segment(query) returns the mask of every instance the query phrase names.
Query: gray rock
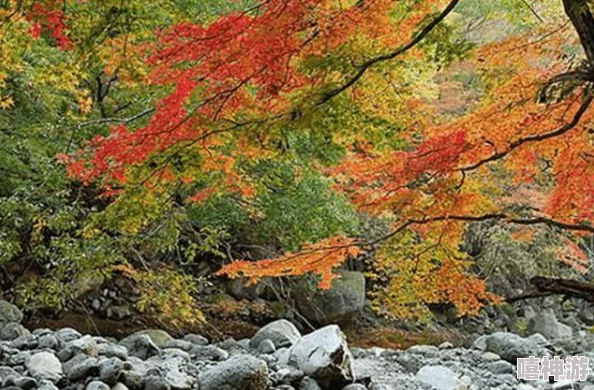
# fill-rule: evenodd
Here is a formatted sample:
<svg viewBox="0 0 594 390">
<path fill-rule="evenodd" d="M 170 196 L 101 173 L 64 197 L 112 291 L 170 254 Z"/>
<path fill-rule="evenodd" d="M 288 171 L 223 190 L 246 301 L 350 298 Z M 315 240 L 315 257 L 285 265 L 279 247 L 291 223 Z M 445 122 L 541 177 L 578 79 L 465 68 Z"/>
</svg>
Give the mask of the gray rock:
<svg viewBox="0 0 594 390">
<path fill-rule="evenodd" d="M 146 378 L 144 384 L 144 390 L 169 390 L 172 388 L 171 387 L 164 378 L 157 375 L 151 375 L 147 377 Z"/>
<path fill-rule="evenodd" d="M 372 383 L 369 387 L 369 390 L 400 390 L 395 387 L 385 384 L 376 383 Z"/>
<path fill-rule="evenodd" d="M 228 352 L 229 356 L 239 355 L 248 353 L 248 350 L 242 346 L 242 344 L 232 338 L 230 338 L 218 343 L 216 346 Z"/>
<path fill-rule="evenodd" d="M 553 384 L 552 389 L 553 390 L 576 390 L 580 388 L 580 384 L 579 383 L 568 380 L 562 380 L 564 381 L 557 382 Z"/>
<path fill-rule="evenodd" d="M 501 358 L 500 356 L 494 353 L 490 352 L 486 352 L 481 355 L 481 359 L 487 362 L 491 362 L 500 360 Z"/>
<path fill-rule="evenodd" d="M 64 348 L 70 349 L 73 355 L 84 354 L 95 357 L 98 356 L 98 346 L 92 336 L 88 335 L 66 343 Z"/>
<path fill-rule="evenodd" d="M 88 383 L 85 390 L 110 390 L 110 386 L 100 381 L 92 381 Z"/>
<path fill-rule="evenodd" d="M 340 274 L 340 278 L 333 279 L 331 288 L 327 290 L 318 289 L 316 283 L 304 277 L 294 290 L 294 294 L 298 309 L 309 320 L 322 324 L 339 323 L 348 321 L 364 308 L 366 295 L 365 284 L 365 278 L 362 272 L 344 271 Z"/>
<path fill-rule="evenodd" d="M 79 354 L 63 364 L 64 371 L 66 375 L 70 381 L 76 381 L 92 376 L 96 376 L 98 373 L 98 362 L 97 358 L 91 357 L 85 354 Z"/>
<path fill-rule="evenodd" d="M 459 383 L 457 375 L 447 367 L 441 366 L 426 366 L 421 368 L 415 376 L 416 380 L 431 386 L 436 390 L 458 390 Z"/>
<path fill-rule="evenodd" d="M 38 380 L 47 380 L 54 383 L 60 380 L 64 376 L 62 364 L 54 354 L 47 352 L 40 352 L 30 357 L 25 364 L 30 376 Z"/>
<path fill-rule="evenodd" d="M 121 345 L 113 344 L 98 344 L 98 352 L 99 356 L 104 356 L 109 358 L 116 357 L 122 360 L 127 360 L 128 356 L 128 352 L 127 348 Z"/>
<path fill-rule="evenodd" d="M 425 364 L 423 356 L 419 354 L 404 354 L 394 357 L 394 360 L 399 364 L 407 371 L 411 373 L 415 373 Z"/>
<path fill-rule="evenodd" d="M 169 341 L 165 344 L 164 348 L 169 349 L 173 348 L 176 349 L 180 349 L 184 351 L 190 351 L 193 346 L 191 342 L 183 340 L 179 340 L 175 339 Z"/>
<path fill-rule="evenodd" d="M 273 355 L 276 359 L 278 363 L 279 366 L 288 366 L 289 364 L 290 353 L 290 349 L 286 348 L 281 348 L 276 351 Z"/>
<path fill-rule="evenodd" d="M 100 361 L 98 366 L 99 372 L 99 377 L 101 381 L 109 385 L 115 385 L 118 381 L 120 377 L 121 373 L 124 369 L 124 363 L 119 359 L 114 357 Z"/>
<path fill-rule="evenodd" d="M 26 390 L 30 390 L 37 387 L 38 382 L 34 378 L 28 377 L 21 377 L 14 380 L 14 384 L 21 389 Z"/>
<path fill-rule="evenodd" d="M 262 340 L 258 346 L 258 352 L 262 354 L 271 354 L 275 352 L 276 350 L 275 344 L 270 340 L 268 339 L 264 339 L 266 340 Z"/>
<path fill-rule="evenodd" d="M 301 370 L 290 367 L 286 367 L 278 370 L 275 375 L 278 383 L 290 384 L 299 381 L 304 378 L 304 374 Z"/>
<path fill-rule="evenodd" d="M 419 354 L 430 357 L 434 357 L 439 356 L 439 350 L 437 347 L 429 345 L 416 345 L 411 347 L 406 351 L 409 353 L 414 353 Z"/>
<path fill-rule="evenodd" d="M 116 385 L 111 387 L 111 390 L 129 390 L 127 386 L 122 383 L 117 383 Z"/>
<path fill-rule="evenodd" d="M 523 315 L 526 320 L 529 321 L 536 316 L 536 313 L 533 307 L 531 306 L 525 306 L 523 310 Z"/>
<path fill-rule="evenodd" d="M 494 374 L 498 375 L 505 374 L 511 374 L 515 372 L 515 366 L 508 362 L 503 360 L 501 360 L 494 362 L 490 363 L 487 367 L 488 370 Z"/>
<path fill-rule="evenodd" d="M 23 319 L 23 314 L 17 307 L 6 301 L 0 299 L 0 325 L 4 324 L 13 323 L 21 323 Z"/>
<path fill-rule="evenodd" d="M 240 340 L 239 339 L 238 343 L 240 346 L 246 350 L 248 350 L 250 347 L 250 340 L 249 338 L 245 338 Z"/>
<path fill-rule="evenodd" d="M 65 348 L 60 350 L 56 353 L 56 355 L 61 362 L 65 362 L 69 360 L 73 357 L 72 351 L 69 349 Z"/>
<path fill-rule="evenodd" d="M 191 355 L 187 352 L 180 349 L 170 348 L 169 348 L 162 351 L 161 355 L 163 359 L 166 359 L 179 358 L 184 361 L 190 361 L 191 359 Z"/>
<path fill-rule="evenodd" d="M 518 358 L 524 358 L 530 356 L 549 356 L 548 352 L 543 347 L 538 345 L 534 340 L 526 339 L 512 333 L 498 332 L 486 337 L 485 342 L 487 351 L 495 353 L 501 356 L 501 358 L 515 364 Z"/>
<path fill-rule="evenodd" d="M 20 350 L 27 349 L 33 349 L 37 348 L 38 344 L 37 343 L 37 337 L 31 334 L 26 334 L 21 336 L 20 336 L 15 339 L 11 342 L 12 347 Z"/>
<path fill-rule="evenodd" d="M 77 331 L 71 328 L 64 328 L 59 330 L 54 334 L 60 343 L 64 345 L 67 343 L 82 337 L 82 335 Z"/>
<path fill-rule="evenodd" d="M 249 284 L 247 278 L 232 278 L 226 285 L 226 289 L 231 296 L 238 300 L 248 300 L 252 301 L 263 295 L 267 287 L 261 281 L 257 283 L 253 284 Z"/>
<path fill-rule="evenodd" d="M 473 342 L 473 348 L 481 351 L 485 351 L 487 349 L 486 342 L 486 341 L 489 336 L 487 335 L 483 335 L 479 337 Z"/>
<path fill-rule="evenodd" d="M 24 366 L 29 358 L 31 357 L 31 353 L 27 351 L 20 351 L 12 349 L 14 350 L 9 350 L 11 354 L 4 357 L 4 364 L 11 366 L 18 372 L 22 372 L 19 366 Z"/>
<path fill-rule="evenodd" d="M 589 306 L 585 308 L 584 308 L 578 313 L 578 317 L 582 322 L 588 326 L 590 326 L 594 325 L 594 307 L 590 306 Z"/>
<path fill-rule="evenodd" d="M 38 385 L 37 390 L 58 390 L 58 389 L 51 381 L 43 380 L 41 381 L 39 381 Z"/>
<path fill-rule="evenodd" d="M 572 329 L 568 326 L 559 322 L 551 309 L 548 309 L 537 314 L 529 323 L 529 334 L 539 333 L 549 340 L 566 339 L 572 337 Z"/>
<path fill-rule="evenodd" d="M 127 370 L 122 373 L 122 382 L 131 390 L 139 390 L 143 389 L 145 379 L 144 372 L 140 372 L 135 370 Z"/>
<path fill-rule="evenodd" d="M 18 373 L 13 369 L 9 367 L 4 366 L 0 366 L 0 380 L 3 379 L 8 378 L 10 377 L 15 378 L 20 376 L 20 374 Z"/>
<path fill-rule="evenodd" d="M 198 345 L 207 345 L 209 344 L 208 339 L 200 335 L 194 334 L 188 334 L 183 337 L 183 340 Z"/>
<path fill-rule="evenodd" d="M 344 390 L 367 390 L 367 389 L 364 385 L 360 384 L 351 384 L 341 389 Z"/>
<path fill-rule="evenodd" d="M 321 388 L 319 384 L 312 378 L 308 377 L 304 377 L 300 382 L 298 388 L 300 390 L 321 390 Z"/>
<path fill-rule="evenodd" d="M 178 369 L 171 369 L 173 370 L 168 370 L 164 378 L 167 384 L 172 388 L 178 390 L 187 390 L 192 389 L 196 381 L 195 377 L 189 375 L 183 372 Z"/>
<path fill-rule="evenodd" d="M 46 328 L 38 328 L 34 330 L 31 333 L 39 337 L 46 334 L 51 334 L 55 333 L 50 329 Z"/>
<path fill-rule="evenodd" d="M 43 349 L 55 350 L 57 349 L 59 344 L 57 338 L 52 334 L 44 334 L 38 337 L 38 348 Z"/>
<path fill-rule="evenodd" d="M 205 346 L 195 345 L 189 352 L 192 357 L 197 360 L 206 361 L 223 361 L 228 359 L 229 353 L 221 348 L 217 347 L 213 345 L 209 345 Z"/>
<path fill-rule="evenodd" d="M 143 334 L 141 335 L 131 335 L 120 341 L 120 345 L 126 347 L 129 355 L 145 360 L 148 358 L 159 354 L 159 348 L 156 346 L 148 335 Z"/>
<path fill-rule="evenodd" d="M 156 329 L 147 329 L 149 330 L 144 330 L 134 333 L 133 336 L 140 335 L 147 335 L 155 345 L 159 348 L 163 348 L 169 342 L 173 340 L 173 337 L 166 332 L 162 330 Z"/>
<path fill-rule="evenodd" d="M 309 334 L 301 338 L 290 350 L 289 362 L 302 370 L 306 375 L 316 379 L 333 380 L 337 379 L 346 380 L 353 380 L 353 358 L 348 348 L 345 336 L 337 325 L 330 325 Z"/>
<path fill-rule="evenodd" d="M 250 341 L 250 347 L 257 348 L 263 340 L 269 340 L 273 342 L 275 347 L 278 348 L 289 347 L 296 343 L 301 337 L 300 333 L 292 323 L 283 319 L 270 323 L 262 328 L 254 335 Z"/>
<path fill-rule="evenodd" d="M 536 342 L 539 346 L 546 346 L 550 345 L 550 343 L 544 336 L 539 333 L 536 333 L 531 335 L 526 339 Z"/>
<path fill-rule="evenodd" d="M 0 340 L 4 340 L 9 341 L 13 340 L 21 336 L 29 335 L 31 333 L 20 324 L 15 322 L 12 322 L 4 325 L 0 325 Z"/>
<path fill-rule="evenodd" d="M 201 390 L 234 390 L 238 389 L 247 390 L 266 390 L 268 387 L 268 370 L 265 362 L 249 355 L 238 355 L 209 369 L 205 372 L 200 374 L 199 380 Z"/>
</svg>

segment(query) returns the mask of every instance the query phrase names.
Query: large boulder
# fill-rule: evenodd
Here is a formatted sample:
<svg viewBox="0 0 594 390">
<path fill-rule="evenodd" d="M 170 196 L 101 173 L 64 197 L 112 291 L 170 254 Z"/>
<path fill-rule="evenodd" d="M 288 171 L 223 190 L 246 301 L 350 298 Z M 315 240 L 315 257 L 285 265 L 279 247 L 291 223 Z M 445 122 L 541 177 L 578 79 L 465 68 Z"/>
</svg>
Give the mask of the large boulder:
<svg viewBox="0 0 594 390">
<path fill-rule="evenodd" d="M 539 313 L 529 321 L 529 333 L 532 334 L 539 333 L 549 340 L 558 340 L 571 338 L 573 333 L 571 328 L 568 326 L 559 322 L 556 317 L 553 311 L 549 309 Z"/>
<path fill-rule="evenodd" d="M 205 372 L 200 374 L 199 379 L 201 390 L 234 390 L 238 389 L 247 390 L 266 390 L 268 387 L 268 369 L 265 362 L 250 355 L 237 355 L 232 358 L 211 368 Z"/>
<path fill-rule="evenodd" d="M 503 359 L 508 361 L 511 363 L 516 364 L 518 358 L 526 358 L 530 356 L 549 356 L 548 351 L 534 340 L 529 338 L 524 338 L 512 333 L 498 332 L 484 337 L 483 339 L 486 351 L 494 353 L 498 355 Z"/>
<path fill-rule="evenodd" d="M 290 322 L 283 319 L 270 323 L 262 328 L 254 335 L 250 341 L 250 347 L 257 348 L 261 342 L 268 339 L 273 342 L 275 347 L 277 348 L 289 347 L 296 343 L 301 337 L 301 335 L 297 328 Z"/>
<path fill-rule="evenodd" d="M 0 299 L 0 325 L 11 323 L 20 323 L 23 319 L 23 314 L 17 307 L 6 301 Z"/>
<path fill-rule="evenodd" d="M 366 291 L 365 288 L 365 277 L 361 272 L 343 271 L 340 276 L 332 281 L 331 288 L 327 290 L 319 289 L 315 283 L 304 277 L 296 287 L 294 293 L 297 306 L 303 316 L 309 320 L 320 324 L 341 323 L 346 322 L 358 313 L 364 308 Z"/>
<path fill-rule="evenodd" d="M 335 380 L 353 380 L 353 358 L 348 348 L 346 338 L 338 326 L 334 325 L 330 325 L 309 334 L 303 337 L 290 349 L 289 356 L 289 363 L 297 367 L 303 371 L 305 375 L 309 376 L 315 379 L 330 381 Z"/>
<path fill-rule="evenodd" d="M 415 376 L 415 379 L 430 386 L 436 390 L 457 390 L 459 387 L 459 383 L 458 376 L 448 368 L 443 366 L 424 366 L 419 370 Z"/>
<path fill-rule="evenodd" d="M 63 372 L 62 365 L 58 358 L 54 354 L 47 352 L 41 352 L 32 356 L 26 361 L 25 365 L 30 376 L 38 380 L 46 380 L 56 383 L 64 376 Z"/>
<path fill-rule="evenodd" d="M 262 280 L 254 284 L 249 284 L 247 278 L 234 278 L 228 281 L 226 285 L 226 288 L 229 294 L 238 300 L 249 300 L 251 301 L 256 299 L 263 295 L 266 289 L 266 287 Z"/>
</svg>

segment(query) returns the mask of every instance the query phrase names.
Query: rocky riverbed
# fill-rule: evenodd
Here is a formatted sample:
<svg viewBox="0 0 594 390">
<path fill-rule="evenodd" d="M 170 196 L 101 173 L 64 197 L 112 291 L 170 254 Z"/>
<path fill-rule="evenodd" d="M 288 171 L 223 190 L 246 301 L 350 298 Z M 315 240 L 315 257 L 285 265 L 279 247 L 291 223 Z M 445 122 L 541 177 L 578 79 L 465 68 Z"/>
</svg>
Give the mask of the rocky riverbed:
<svg viewBox="0 0 594 390">
<path fill-rule="evenodd" d="M 526 338 L 510 333 L 500 332 L 481 336 L 466 348 L 455 347 L 448 342 L 438 346 L 416 345 L 407 350 L 369 349 L 350 348 L 339 326 L 329 325 L 304 336 L 287 320 L 278 320 L 263 327 L 250 339 L 234 340 L 212 343 L 200 335 L 189 334 L 178 340 L 161 330 L 146 330 L 118 340 L 82 334 L 72 328 L 28 330 L 21 325 L 22 315 L 16 307 L 0 300 L 0 385 L 2 389 L 25 390 L 37 389 L 138 390 L 198 389 L 205 390 L 316 390 L 320 389 L 337 390 L 476 390 L 489 389 L 512 390 L 549 389 L 558 390 L 569 389 L 594 390 L 594 367 L 586 382 L 565 381 L 554 383 L 543 381 L 521 383 L 516 377 L 516 359 L 520 357 L 577 354 L 588 356 L 594 364 L 593 342 L 586 333 L 550 340 L 538 333 Z"/>
</svg>

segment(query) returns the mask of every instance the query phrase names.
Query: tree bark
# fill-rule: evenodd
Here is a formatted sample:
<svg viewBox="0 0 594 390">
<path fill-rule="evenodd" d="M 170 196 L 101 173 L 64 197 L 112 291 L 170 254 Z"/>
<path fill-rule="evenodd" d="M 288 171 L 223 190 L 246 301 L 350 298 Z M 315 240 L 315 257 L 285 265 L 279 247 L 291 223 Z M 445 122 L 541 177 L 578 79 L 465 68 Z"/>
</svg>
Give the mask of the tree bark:
<svg viewBox="0 0 594 390">
<path fill-rule="evenodd" d="M 594 65 L 594 18 L 586 0 L 563 0 L 565 11 L 577 32 L 579 36 L 580 41 L 588 59 L 589 64 Z"/>
</svg>

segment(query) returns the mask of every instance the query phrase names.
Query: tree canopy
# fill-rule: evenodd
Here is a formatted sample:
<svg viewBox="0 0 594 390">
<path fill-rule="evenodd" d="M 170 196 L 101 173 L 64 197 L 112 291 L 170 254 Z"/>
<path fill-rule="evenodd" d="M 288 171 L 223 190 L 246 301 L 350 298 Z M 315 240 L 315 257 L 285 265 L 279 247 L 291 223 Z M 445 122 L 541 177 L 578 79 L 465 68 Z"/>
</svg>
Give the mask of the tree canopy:
<svg viewBox="0 0 594 390">
<path fill-rule="evenodd" d="M 476 257 L 465 246 L 471 227 L 484 222 L 507 226 L 514 242 L 529 243 L 545 232 L 557 258 L 583 273 L 583 244 L 594 232 L 594 150 L 591 126 L 594 72 L 594 18 L 587 0 L 550 0 L 535 2 L 516 0 L 280 0 L 162 1 L 0 0 L 0 264 L 25 263 L 38 269 L 42 279 L 10 283 L 21 298 L 32 305 L 65 305 L 75 294 L 75 283 L 67 283 L 90 273 L 103 275 L 123 271 L 148 287 L 158 278 L 178 294 L 190 294 L 197 280 L 177 271 L 205 257 L 223 266 L 218 274 L 249 279 L 317 274 L 321 287 L 326 289 L 343 263 L 373 249 L 374 307 L 387 316 L 426 318 L 428 304 L 453 303 L 461 315 L 476 313 L 483 305 L 499 301 L 476 270 Z M 181 308 L 164 307 L 170 315 L 188 316 Z M 383 227 L 369 233 L 369 218 Z"/>
</svg>

